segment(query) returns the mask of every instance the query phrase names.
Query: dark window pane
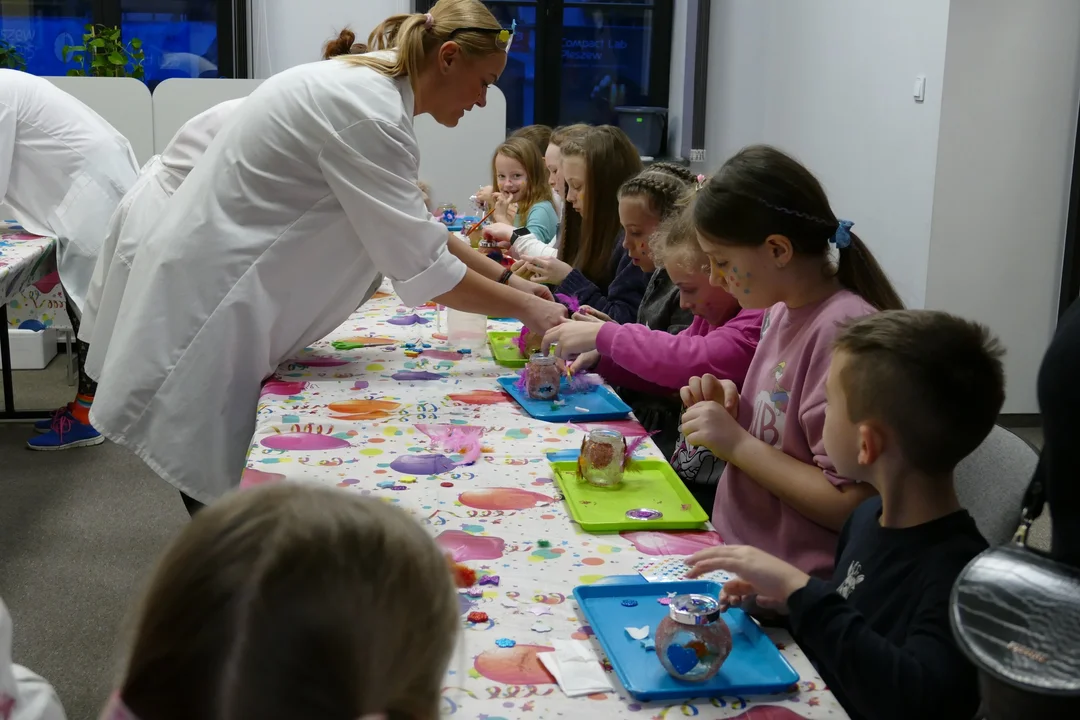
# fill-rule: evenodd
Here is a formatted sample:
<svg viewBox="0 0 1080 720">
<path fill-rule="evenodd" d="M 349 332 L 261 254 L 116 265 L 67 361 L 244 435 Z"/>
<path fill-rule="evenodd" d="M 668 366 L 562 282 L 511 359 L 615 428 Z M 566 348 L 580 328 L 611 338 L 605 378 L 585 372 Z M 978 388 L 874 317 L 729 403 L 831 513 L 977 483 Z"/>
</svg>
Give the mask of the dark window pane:
<svg viewBox="0 0 1080 720">
<path fill-rule="evenodd" d="M 506 67 L 497 85 L 506 97 L 507 109 L 507 132 L 535 122 L 535 87 L 537 60 L 537 9 L 534 3 L 492 3 L 487 5 L 501 24 L 508 28 L 514 20 L 517 24 Z"/>
<path fill-rule="evenodd" d="M 123 37 L 127 41 L 138 37 L 142 42 L 146 57 L 144 61 L 145 81 L 153 87 L 162 80 L 175 77 L 220 77 L 218 51 L 218 0 L 123 0 L 121 4 Z"/>
<path fill-rule="evenodd" d="M 572 7 L 568 3 L 564 10 L 562 39 L 561 92 L 559 113 L 560 123 L 585 122 L 592 124 L 616 124 L 615 107 L 626 105 L 648 105 L 653 21 L 653 11 L 644 7 Z"/>
<path fill-rule="evenodd" d="M 64 45 L 77 45 L 81 43 L 85 25 L 91 21 L 93 0 L 0 0 L 0 39 L 15 47 L 18 53 L 25 60 L 27 71 L 40 76 L 65 75 L 70 66 L 64 64 L 63 51 Z"/>
</svg>

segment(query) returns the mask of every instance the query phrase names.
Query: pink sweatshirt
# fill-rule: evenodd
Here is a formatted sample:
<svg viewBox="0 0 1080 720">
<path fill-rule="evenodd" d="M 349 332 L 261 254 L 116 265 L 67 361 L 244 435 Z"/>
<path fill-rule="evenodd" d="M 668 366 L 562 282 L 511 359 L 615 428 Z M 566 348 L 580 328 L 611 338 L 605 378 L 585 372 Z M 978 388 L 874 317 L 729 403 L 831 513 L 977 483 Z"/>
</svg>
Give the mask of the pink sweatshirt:
<svg viewBox="0 0 1080 720">
<path fill-rule="evenodd" d="M 740 387 L 757 345 L 764 312 L 756 310 L 741 310 L 721 325 L 709 326 L 701 316 L 695 317 L 691 326 L 676 335 L 637 324 L 605 323 L 597 337 L 597 348 L 602 356 L 597 371 L 612 385 L 663 395 L 678 391 L 693 377 L 710 373 L 722 379 L 731 379 Z"/>
<path fill-rule="evenodd" d="M 873 313 L 875 309 L 859 296 L 845 289 L 814 305 L 791 309 L 781 303 L 771 308 L 764 322 L 761 338 L 742 387 L 739 411 L 739 423 L 756 437 L 804 463 L 818 465 L 828 480 L 837 486 L 851 482 L 836 475 L 833 464 L 826 455 L 823 442 L 825 411 L 825 384 L 839 322 Z M 725 543 L 753 545 L 793 564 L 811 575 L 828 578 L 832 572 L 838 534 L 812 521 L 763 488 L 747 474 L 729 462 L 719 482 L 711 520 Z"/>
</svg>

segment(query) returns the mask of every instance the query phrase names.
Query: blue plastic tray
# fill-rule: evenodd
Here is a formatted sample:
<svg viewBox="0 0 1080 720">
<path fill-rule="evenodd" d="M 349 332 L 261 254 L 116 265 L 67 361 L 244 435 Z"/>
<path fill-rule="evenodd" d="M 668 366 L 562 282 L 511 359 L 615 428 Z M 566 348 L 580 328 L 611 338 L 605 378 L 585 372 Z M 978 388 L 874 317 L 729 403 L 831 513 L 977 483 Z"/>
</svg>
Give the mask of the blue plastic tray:
<svg viewBox="0 0 1080 720">
<path fill-rule="evenodd" d="M 606 386 L 599 386 L 591 392 L 560 396 L 566 400 L 566 404 L 553 410 L 551 401 L 533 400 L 516 387 L 518 376 L 496 378 L 499 384 L 532 418 L 557 423 L 575 421 L 584 422 L 623 419 L 631 412 L 631 408 L 619 398 L 617 394 Z M 563 377 L 562 386 L 565 392 L 567 380 Z M 577 411 L 577 407 L 586 408 L 587 412 Z"/>
<path fill-rule="evenodd" d="M 656 601 L 670 592 L 707 594 L 718 598 L 721 588 L 719 584 L 709 581 L 680 581 L 682 582 L 597 584 L 578 586 L 574 591 L 575 598 L 624 687 L 637 699 L 644 701 L 673 700 L 690 697 L 713 697 L 733 695 L 772 694 L 785 691 L 799 680 L 799 676 L 759 626 L 741 610 L 731 609 L 721 615 L 732 631 L 733 645 L 731 653 L 717 674 L 707 682 L 695 683 L 676 680 L 665 671 L 654 651 L 648 651 L 627 635 L 624 628 L 648 625 L 653 639 L 657 627 L 669 610 Z M 638 601 L 636 607 L 624 607 L 621 602 L 628 597 Z"/>
</svg>

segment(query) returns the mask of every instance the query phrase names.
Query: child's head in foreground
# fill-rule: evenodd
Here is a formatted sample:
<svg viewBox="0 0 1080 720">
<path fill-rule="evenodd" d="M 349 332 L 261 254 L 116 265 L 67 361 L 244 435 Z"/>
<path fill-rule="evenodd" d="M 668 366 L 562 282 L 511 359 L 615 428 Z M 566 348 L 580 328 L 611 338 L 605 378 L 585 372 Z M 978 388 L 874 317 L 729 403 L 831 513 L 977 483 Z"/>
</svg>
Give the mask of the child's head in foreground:
<svg viewBox="0 0 1080 720">
<path fill-rule="evenodd" d="M 938 311 L 922 310 L 892 310 L 869 315 L 847 324 L 837 337 L 826 386 L 828 402 L 824 433 L 825 450 L 841 476 L 871 482 L 875 479 L 870 467 L 884 460 L 886 472 L 918 473 L 926 477 L 949 478 L 957 464 L 979 446 L 992 429 L 1006 396 L 1001 345 L 985 326 Z"/>
<path fill-rule="evenodd" d="M 155 572 L 137 618 L 136 631 L 120 690 L 121 700 L 139 720 L 354 719 L 369 715 L 414 719 L 437 717 L 442 683 L 459 625 L 458 602 L 446 558 L 414 519 L 386 503 L 330 488 L 283 484 L 240 491 L 201 511 L 170 546 Z"/>
</svg>

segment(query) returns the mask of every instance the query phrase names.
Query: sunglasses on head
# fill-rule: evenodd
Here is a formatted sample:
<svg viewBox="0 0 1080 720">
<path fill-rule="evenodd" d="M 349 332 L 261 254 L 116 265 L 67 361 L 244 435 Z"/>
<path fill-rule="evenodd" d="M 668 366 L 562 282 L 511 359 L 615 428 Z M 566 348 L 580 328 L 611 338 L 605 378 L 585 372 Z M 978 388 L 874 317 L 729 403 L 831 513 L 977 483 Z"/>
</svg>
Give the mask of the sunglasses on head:
<svg viewBox="0 0 1080 720">
<path fill-rule="evenodd" d="M 510 29 L 500 28 L 462 27 L 453 30 L 446 39 L 453 39 L 456 34 L 463 32 L 476 32 L 496 35 L 496 47 L 509 53 L 515 33 L 516 27 L 516 20 L 513 20 Z"/>
</svg>

